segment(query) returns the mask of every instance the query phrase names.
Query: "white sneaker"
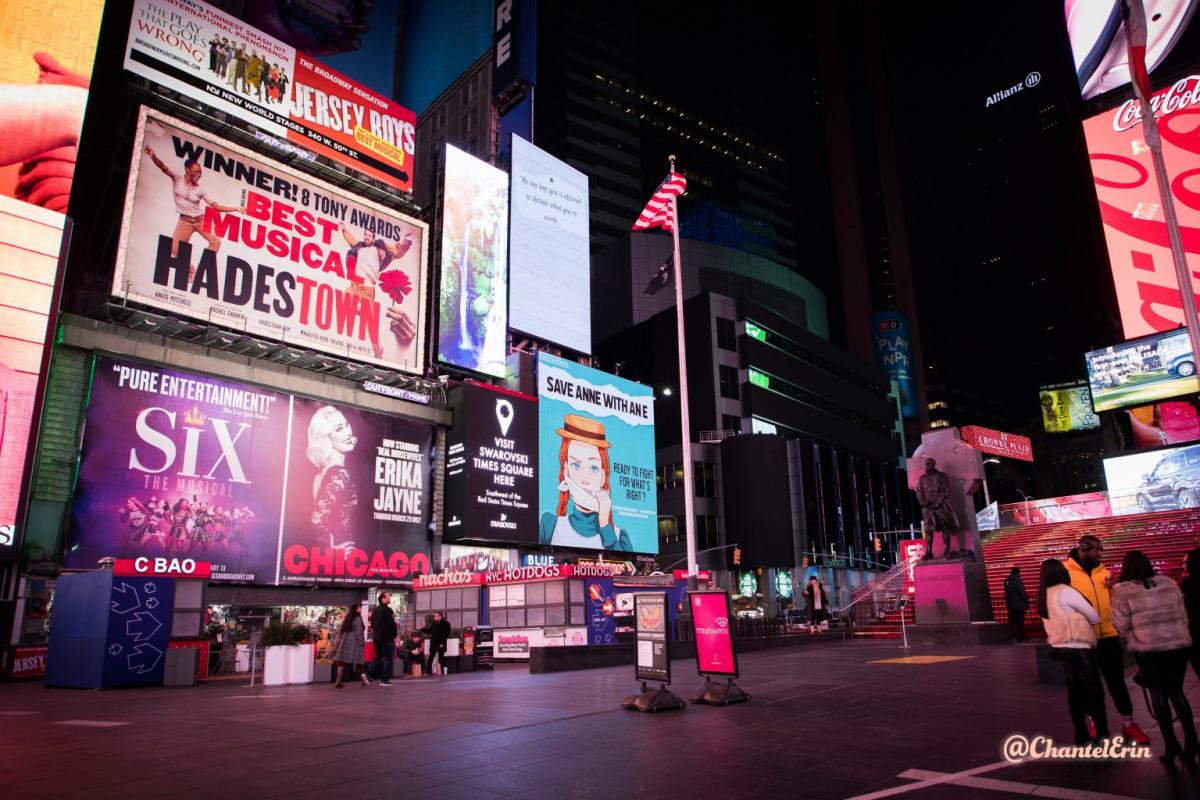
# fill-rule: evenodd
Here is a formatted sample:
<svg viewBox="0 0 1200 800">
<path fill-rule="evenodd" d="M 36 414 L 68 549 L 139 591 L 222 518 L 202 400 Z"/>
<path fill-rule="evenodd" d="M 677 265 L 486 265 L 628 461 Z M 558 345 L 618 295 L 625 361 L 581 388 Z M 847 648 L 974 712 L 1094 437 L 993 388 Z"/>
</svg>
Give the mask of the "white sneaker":
<svg viewBox="0 0 1200 800">
<path fill-rule="evenodd" d="M 370 686 L 371 682 L 365 673 L 360 676 L 362 684 L 365 686 Z"/>
</svg>

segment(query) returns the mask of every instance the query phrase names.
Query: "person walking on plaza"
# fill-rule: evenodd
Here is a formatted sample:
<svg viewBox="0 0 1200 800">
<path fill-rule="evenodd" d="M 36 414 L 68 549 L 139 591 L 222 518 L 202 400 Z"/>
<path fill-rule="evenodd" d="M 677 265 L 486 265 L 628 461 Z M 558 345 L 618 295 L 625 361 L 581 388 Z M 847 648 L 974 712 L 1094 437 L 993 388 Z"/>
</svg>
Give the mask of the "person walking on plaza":
<svg viewBox="0 0 1200 800">
<path fill-rule="evenodd" d="M 1181 588 L 1188 617 L 1189 631 L 1193 642 L 1189 650 L 1189 660 L 1198 678 L 1200 678 L 1200 547 L 1187 552 L 1184 564 L 1186 576 L 1182 582 Z"/>
<path fill-rule="evenodd" d="M 1121 733 L 1128 744 L 1149 745 L 1150 739 L 1134 719 L 1132 702 L 1125 679 L 1124 654 L 1118 633 L 1111 621 L 1110 572 L 1101 562 L 1103 547 L 1099 538 L 1093 535 L 1083 535 L 1064 563 L 1070 575 L 1070 583 L 1092 606 L 1101 617 L 1097 629 L 1096 658 L 1114 704 L 1122 719 Z"/>
<path fill-rule="evenodd" d="M 424 659 L 424 642 L 418 630 L 413 629 L 405 638 L 401 646 L 402 670 L 402 676 L 407 677 L 411 674 L 413 665 L 420 667 Z"/>
<path fill-rule="evenodd" d="M 361 603 L 355 603 L 348 607 L 335 639 L 333 657 L 337 673 L 336 688 L 342 688 L 344 680 L 358 674 L 364 685 L 368 684 L 366 677 L 360 671 L 364 663 L 364 626 L 360 611 Z"/>
<path fill-rule="evenodd" d="M 430 647 L 425 670 L 427 674 L 433 674 L 433 665 L 435 658 L 438 659 L 442 674 L 445 674 L 445 655 L 451 632 L 451 627 L 449 621 L 444 619 L 442 612 L 435 612 L 433 622 L 430 628 Z"/>
<path fill-rule="evenodd" d="M 1029 600 L 1027 592 L 1020 575 L 1019 567 L 1014 566 L 1004 582 L 1005 602 L 1010 630 L 1015 642 L 1026 642 L 1025 629 L 1025 614 L 1029 606 Z"/>
<path fill-rule="evenodd" d="M 1037 604 L 1051 648 L 1051 657 L 1062 665 L 1067 685 L 1068 706 L 1075 733 L 1075 743 L 1080 745 L 1108 737 L 1107 713 L 1098 660 L 1095 651 L 1097 637 L 1093 626 L 1100 622 L 1101 616 L 1071 584 L 1071 577 L 1066 567 L 1056 559 L 1047 559 L 1041 565 Z M 1094 732 L 1088 729 L 1089 715 L 1094 726 Z"/>
<path fill-rule="evenodd" d="M 820 624 L 827 616 L 829 606 L 827 596 L 823 587 L 816 575 L 810 577 L 809 582 L 803 593 L 806 605 L 807 621 L 811 632 L 816 633 Z"/>
<path fill-rule="evenodd" d="M 371 620 L 371 633 L 376 655 L 368 671 L 369 676 L 380 680 L 380 685 L 386 686 L 391 685 L 397 628 L 394 613 L 388 604 L 389 596 L 386 592 L 380 592 L 378 604 L 372 613 Z"/>
<path fill-rule="evenodd" d="M 1126 637 L 1127 647 L 1134 653 L 1139 669 L 1137 681 L 1149 691 L 1153 714 L 1159 725 L 1166 747 L 1162 761 L 1169 764 L 1178 756 L 1185 762 L 1200 757 L 1200 747 L 1190 704 L 1182 690 L 1192 641 L 1182 593 L 1174 580 L 1157 574 L 1150 561 L 1142 551 L 1132 550 L 1127 552 L 1123 561 L 1120 580 L 1112 592 L 1112 621 L 1117 630 Z M 1172 706 L 1184 733 L 1184 744 L 1182 749 L 1175 734 L 1172 717 Z"/>
</svg>

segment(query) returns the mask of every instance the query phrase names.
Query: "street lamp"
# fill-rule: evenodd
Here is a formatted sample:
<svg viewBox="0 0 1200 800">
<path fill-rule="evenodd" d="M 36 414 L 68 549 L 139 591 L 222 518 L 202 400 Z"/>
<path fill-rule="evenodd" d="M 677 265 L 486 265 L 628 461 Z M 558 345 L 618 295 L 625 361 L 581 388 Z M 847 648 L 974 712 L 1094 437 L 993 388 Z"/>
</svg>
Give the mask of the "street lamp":
<svg viewBox="0 0 1200 800">
<path fill-rule="evenodd" d="M 1024 500 L 1024 505 L 1026 525 L 1031 524 L 1031 519 L 1029 509 L 1029 502 L 1032 496 L 1027 494 L 1022 490 L 1017 487 L 1016 491 L 1021 494 Z"/>
</svg>

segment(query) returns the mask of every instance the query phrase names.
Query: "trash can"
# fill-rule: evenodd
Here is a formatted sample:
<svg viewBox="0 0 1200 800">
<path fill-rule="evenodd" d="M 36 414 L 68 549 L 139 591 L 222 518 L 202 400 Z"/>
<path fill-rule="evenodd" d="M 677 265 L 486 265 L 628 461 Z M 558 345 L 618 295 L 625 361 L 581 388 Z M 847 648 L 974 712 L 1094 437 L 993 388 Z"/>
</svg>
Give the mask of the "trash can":
<svg viewBox="0 0 1200 800">
<path fill-rule="evenodd" d="M 477 669 L 494 668 L 494 629 L 490 626 L 481 625 L 475 628 L 474 645 L 474 662 Z"/>
</svg>

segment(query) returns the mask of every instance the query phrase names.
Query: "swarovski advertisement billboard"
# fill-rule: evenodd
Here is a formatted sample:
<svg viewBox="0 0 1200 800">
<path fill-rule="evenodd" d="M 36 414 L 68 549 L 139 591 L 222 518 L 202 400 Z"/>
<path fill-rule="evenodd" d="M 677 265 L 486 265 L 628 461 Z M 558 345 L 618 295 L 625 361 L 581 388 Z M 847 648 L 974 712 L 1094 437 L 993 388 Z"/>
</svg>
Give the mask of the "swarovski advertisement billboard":
<svg viewBox="0 0 1200 800">
<path fill-rule="evenodd" d="M 1149 148 L 1144 144 L 1140 108 L 1136 100 L 1128 100 L 1122 105 L 1089 118 L 1083 124 L 1124 333 L 1129 338 L 1174 329 L 1184 322 L 1180 293 L 1175 275 L 1162 205 Z M 1192 232 L 1200 227 L 1200 204 L 1193 180 L 1189 179 L 1200 166 L 1196 143 L 1194 118 L 1200 105 L 1200 75 L 1193 74 L 1156 93 L 1151 101 L 1157 117 L 1163 153 L 1183 239 L 1193 291 L 1200 290 L 1194 276 L 1200 269 L 1200 240 Z"/>
<path fill-rule="evenodd" d="M 1095 412 L 1139 405 L 1197 392 L 1198 386 L 1195 360 L 1186 328 L 1141 338 L 1085 354 Z"/>
<path fill-rule="evenodd" d="M 588 177 L 516 135 L 512 139 L 512 210 L 511 233 L 510 325 L 513 329 L 582 353 L 591 353 L 589 209 Z"/>
<path fill-rule="evenodd" d="M 186 556 L 212 563 L 212 580 L 265 584 L 372 584 L 430 570 L 428 535 L 432 430 L 427 425 L 376 413 L 160 367 L 97 356 L 87 417 L 66 559 L 66 567 L 93 569 L 99 557 Z"/>
<path fill-rule="evenodd" d="M 558 546 L 649 553 L 658 553 L 653 390 L 649 387 L 539 351 L 538 358 L 539 432 L 539 543 Z"/>
<path fill-rule="evenodd" d="M 299 145 L 409 193 L 412 189 L 416 114 L 273 37 L 205 3 L 194 0 L 135 0 L 123 67 L 133 73 L 253 125 L 270 135 L 267 142 L 283 150 L 296 151 Z"/>
<path fill-rule="evenodd" d="M 508 249 L 508 174 L 448 144 L 445 157 L 441 252 L 441 279 L 438 326 L 438 359 L 448 365 L 495 377 L 505 376 L 507 351 Z"/>
<path fill-rule="evenodd" d="M 142 109 L 128 186 L 112 295 L 270 339 L 407 372 L 423 375 L 427 225 L 275 164 L 168 117 Z"/>
<path fill-rule="evenodd" d="M 537 543 L 537 484 L 536 469 L 538 430 L 537 399 L 529 396 L 466 382 L 460 387 L 455 409 L 455 424 L 448 437 L 444 540 L 449 541 L 462 539 L 487 540 L 532 544 Z"/>
</svg>

